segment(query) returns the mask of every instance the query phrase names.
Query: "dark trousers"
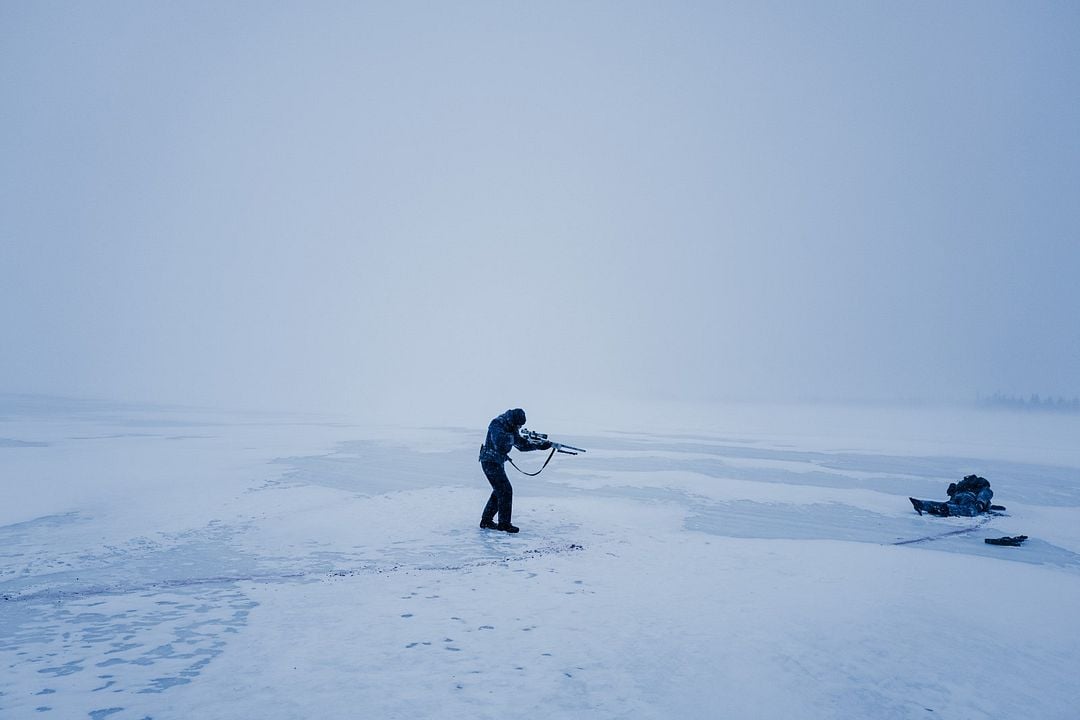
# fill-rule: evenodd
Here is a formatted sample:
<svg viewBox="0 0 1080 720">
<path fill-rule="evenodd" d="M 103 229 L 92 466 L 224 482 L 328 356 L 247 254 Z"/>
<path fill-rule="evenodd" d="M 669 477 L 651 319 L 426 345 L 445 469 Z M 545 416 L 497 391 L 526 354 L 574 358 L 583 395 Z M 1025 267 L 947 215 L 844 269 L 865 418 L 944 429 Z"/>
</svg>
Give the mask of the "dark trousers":
<svg viewBox="0 0 1080 720">
<path fill-rule="evenodd" d="M 484 473 L 492 487 L 493 491 L 483 511 L 482 520 L 492 521 L 497 511 L 499 516 L 499 524 L 506 525 L 511 523 L 513 489 L 502 464 L 494 462 L 482 462 L 481 465 Z"/>
</svg>

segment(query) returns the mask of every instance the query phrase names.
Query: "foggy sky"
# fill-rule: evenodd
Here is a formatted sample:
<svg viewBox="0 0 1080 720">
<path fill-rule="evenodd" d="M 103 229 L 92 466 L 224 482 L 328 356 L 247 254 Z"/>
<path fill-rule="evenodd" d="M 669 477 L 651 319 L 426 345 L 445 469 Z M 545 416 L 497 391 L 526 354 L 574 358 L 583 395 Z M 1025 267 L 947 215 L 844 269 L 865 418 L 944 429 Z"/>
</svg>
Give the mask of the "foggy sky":
<svg viewBox="0 0 1080 720">
<path fill-rule="evenodd" d="M 460 403 L 531 407 L 565 397 L 673 399 L 972 399 L 979 393 L 1080 395 L 1080 5 L 1071 2 L 701 3 L 2 2 L 0 12 L 0 390 L 233 406 L 348 410 L 373 414 L 405 406 L 431 422 Z"/>
</svg>

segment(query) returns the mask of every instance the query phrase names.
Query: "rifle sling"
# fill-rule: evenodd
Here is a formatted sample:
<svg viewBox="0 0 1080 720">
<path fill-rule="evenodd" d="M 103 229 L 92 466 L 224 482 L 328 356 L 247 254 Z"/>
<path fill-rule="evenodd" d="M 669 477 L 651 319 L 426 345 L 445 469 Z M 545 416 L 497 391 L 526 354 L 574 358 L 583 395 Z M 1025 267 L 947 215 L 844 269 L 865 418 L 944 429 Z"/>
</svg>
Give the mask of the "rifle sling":
<svg viewBox="0 0 1080 720">
<path fill-rule="evenodd" d="M 513 467 L 526 476 L 535 476 L 541 473 L 553 457 L 556 451 L 556 447 L 553 446 L 551 452 L 541 468 L 537 471 L 533 473 L 525 472 L 518 467 L 508 455 L 507 459 Z"/>
</svg>

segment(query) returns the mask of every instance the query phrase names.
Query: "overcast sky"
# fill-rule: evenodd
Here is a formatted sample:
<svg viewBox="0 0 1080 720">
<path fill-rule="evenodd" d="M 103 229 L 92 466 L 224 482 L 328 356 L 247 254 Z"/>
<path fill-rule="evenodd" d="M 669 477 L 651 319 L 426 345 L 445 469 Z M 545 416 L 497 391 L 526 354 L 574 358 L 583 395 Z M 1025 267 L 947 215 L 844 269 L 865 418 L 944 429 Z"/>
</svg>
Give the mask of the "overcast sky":
<svg viewBox="0 0 1080 720">
<path fill-rule="evenodd" d="M 973 399 L 980 392 L 1080 395 L 1080 4 L 1073 2 L 431 2 L 0 2 L 0 390 L 251 407 L 290 407 L 367 412 L 414 406 L 432 421 L 459 403 L 529 407 L 558 396 L 670 399 Z"/>
</svg>

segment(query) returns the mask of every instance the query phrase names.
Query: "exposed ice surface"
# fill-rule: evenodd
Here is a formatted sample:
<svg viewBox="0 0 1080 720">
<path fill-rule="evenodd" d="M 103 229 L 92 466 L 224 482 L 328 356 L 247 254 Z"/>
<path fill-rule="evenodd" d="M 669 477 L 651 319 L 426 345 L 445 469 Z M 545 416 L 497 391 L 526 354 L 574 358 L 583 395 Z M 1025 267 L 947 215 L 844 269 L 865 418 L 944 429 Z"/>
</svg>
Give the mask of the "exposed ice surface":
<svg viewBox="0 0 1080 720">
<path fill-rule="evenodd" d="M 565 422 L 559 439 L 589 449 L 583 456 L 558 456 L 537 479 L 514 473 L 516 537 L 477 528 L 489 488 L 475 459 L 489 417 L 469 427 L 371 427 L 312 418 L 8 399 L 0 410 L 0 718 L 497 718 L 523 713 L 551 718 L 1075 718 L 1080 689 L 1080 422 L 1075 417 L 980 413 L 921 408 L 702 408 L 682 414 L 657 410 L 623 426 Z M 943 498 L 946 485 L 973 471 L 988 478 L 1007 514 L 970 519 L 917 516 L 906 497 Z M 1030 535 L 1021 548 L 988 546 L 984 537 Z M 522 468 L 540 467 L 543 453 L 521 456 Z M 561 431 L 536 418 L 538 430 Z"/>
</svg>

